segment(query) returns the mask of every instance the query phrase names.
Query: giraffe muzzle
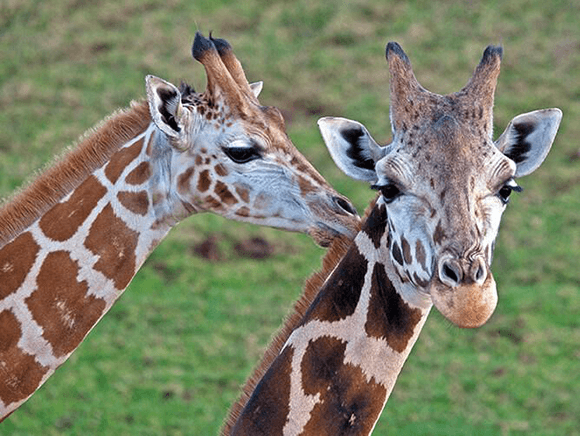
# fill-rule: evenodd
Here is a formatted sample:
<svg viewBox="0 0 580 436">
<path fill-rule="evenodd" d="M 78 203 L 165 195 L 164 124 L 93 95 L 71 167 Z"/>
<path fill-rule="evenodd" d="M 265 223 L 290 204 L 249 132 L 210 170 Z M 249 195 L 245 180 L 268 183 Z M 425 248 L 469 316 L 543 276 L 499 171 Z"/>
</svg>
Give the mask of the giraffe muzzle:
<svg viewBox="0 0 580 436">
<path fill-rule="evenodd" d="M 487 322 L 493 313 L 497 304 L 497 295 L 496 284 L 489 267 L 482 256 L 476 256 L 472 261 L 446 256 L 439 261 L 438 268 L 438 276 L 433 280 L 430 290 L 430 294 L 435 307 L 450 321 L 459 327 L 468 328 L 479 327 Z"/>
</svg>

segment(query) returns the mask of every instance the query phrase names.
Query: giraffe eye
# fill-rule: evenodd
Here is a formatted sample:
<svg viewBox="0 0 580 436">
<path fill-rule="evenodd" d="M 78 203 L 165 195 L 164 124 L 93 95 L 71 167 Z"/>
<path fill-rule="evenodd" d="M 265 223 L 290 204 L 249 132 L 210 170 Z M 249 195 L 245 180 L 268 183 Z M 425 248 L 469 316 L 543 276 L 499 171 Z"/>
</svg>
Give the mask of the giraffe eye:
<svg viewBox="0 0 580 436">
<path fill-rule="evenodd" d="M 388 183 L 384 185 L 372 185 L 370 189 L 378 190 L 380 191 L 384 199 L 387 203 L 391 203 L 393 201 L 402 194 L 399 188 L 393 183 Z"/>
<path fill-rule="evenodd" d="M 509 198 L 512 192 L 520 192 L 524 189 L 517 185 L 513 179 L 511 179 L 501 187 L 497 194 L 500 199 L 502 203 L 507 205 L 509 202 Z"/>
<path fill-rule="evenodd" d="M 225 147 L 224 150 L 225 154 L 233 161 L 237 163 L 242 164 L 261 158 L 261 154 L 258 150 L 253 147 Z"/>
</svg>

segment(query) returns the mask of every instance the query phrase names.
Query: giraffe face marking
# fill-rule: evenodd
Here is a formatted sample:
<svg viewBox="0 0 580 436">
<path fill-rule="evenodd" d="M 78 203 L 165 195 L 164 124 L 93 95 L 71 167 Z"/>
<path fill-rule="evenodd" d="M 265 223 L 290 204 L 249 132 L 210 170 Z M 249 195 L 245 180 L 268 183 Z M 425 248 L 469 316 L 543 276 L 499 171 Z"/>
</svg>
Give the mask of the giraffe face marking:
<svg viewBox="0 0 580 436">
<path fill-rule="evenodd" d="M 147 93 L 152 117 L 158 129 L 164 133 L 172 151 L 170 160 L 171 188 L 188 210 L 212 211 L 225 217 L 309 234 L 321 245 L 327 245 L 338 235 L 354 236 L 359 227 L 360 219 L 351 203 L 333 189 L 296 149 L 286 134 L 283 117 L 278 109 L 261 105 L 257 97 L 262 86 L 250 86 L 239 63 L 226 41 L 205 38 L 198 34 L 194 43 L 193 56 L 204 65 L 207 75 L 207 87 L 204 93 L 195 93 L 189 86 L 178 89 L 170 83 L 151 76 L 147 76 Z"/>
<path fill-rule="evenodd" d="M 43 329 L 43 337 L 52 345 L 55 356 L 60 357 L 72 352 L 79 344 L 102 315 L 106 305 L 105 301 L 87 294 L 88 286 L 86 282 L 77 280 L 79 269 L 78 263 L 70 258 L 69 254 L 64 251 L 57 251 L 49 254 L 45 259 L 37 278 L 37 289 L 25 301 L 34 319 Z"/>
<path fill-rule="evenodd" d="M 462 327 L 475 327 L 485 322 L 493 312 L 497 298 L 495 284 L 490 269 L 493 248 L 501 217 L 511 192 L 519 190 L 513 178 L 529 174 L 539 166 L 549 151 L 562 115 L 558 108 L 533 112 L 515 117 L 497 141 L 492 142 L 492 109 L 502 50 L 491 46 L 487 48 L 473 76 L 464 88 L 456 93 L 442 96 L 427 91 L 416 80 L 408 58 L 396 43 L 388 43 L 387 52 L 391 81 L 390 87 L 391 101 L 390 115 L 393 132 L 393 142 L 383 147 L 376 143 L 362 124 L 340 118 L 322 118 L 319 123 L 323 137 L 335 162 L 346 173 L 355 178 L 371 182 L 381 194 L 376 206 L 384 205 L 388 217 L 386 221 L 389 235 L 385 242 L 396 273 L 403 283 L 411 282 L 417 291 L 431 296 L 433 303 L 449 320 Z"/>
</svg>

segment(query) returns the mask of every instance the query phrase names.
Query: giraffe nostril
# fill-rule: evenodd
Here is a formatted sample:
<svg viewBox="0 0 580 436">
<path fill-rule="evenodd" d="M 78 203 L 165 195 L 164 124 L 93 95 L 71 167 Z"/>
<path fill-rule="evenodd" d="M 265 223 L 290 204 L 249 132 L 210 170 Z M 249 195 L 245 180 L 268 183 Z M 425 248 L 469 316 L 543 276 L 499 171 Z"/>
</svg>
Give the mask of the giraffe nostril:
<svg viewBox="0 0 580 436">
<path fill-rule="evenodd" d="M 481 256 L 474 260 L 472 268 L 472 278 L 476 284 L 481 284 L 484 282 L 487 277 L 487 271 L 485 262 Z"/>
<path fill-rule="evenodd" d="M 445 284 L 451 287 L 455 287 L 459 285 L 463 278 L 463 273 L 460 264 L 456 261 L 452 259 L 447 259 L 440 264 L 439 275 L 440 280 Z"/>
<path fill-rule="evenodd" d="M 443 273 L 445 276 L 446 277 L 452 281 L 457 282 L 459 281 L 459 278 L 456 273 L 450 266 L 446 264 L 443 268 Z"/>
<path fill-rule="evenodd" d="M 483 267 L 480 266 L 477 270 L 475 275 L 475 279 L 476 281 L 480 281 L 483 277 L 484 275 L 484 271 Z"/>
<path fill-rule="evenodd" d="M 344 199 L 340 197 L 333 197 L 333 201 L 337 206 L 348 214 L 358 216 L 358 214 L 356 210 L 352 204 Z"/>
</svg>

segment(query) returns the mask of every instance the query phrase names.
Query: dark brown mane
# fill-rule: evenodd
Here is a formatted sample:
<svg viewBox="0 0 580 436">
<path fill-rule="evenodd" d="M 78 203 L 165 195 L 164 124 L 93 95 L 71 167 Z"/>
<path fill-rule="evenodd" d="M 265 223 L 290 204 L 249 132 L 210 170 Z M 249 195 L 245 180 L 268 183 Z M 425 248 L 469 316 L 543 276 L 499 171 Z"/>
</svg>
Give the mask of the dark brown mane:
<svg viewBox="0 0 580 436">
<path fill-rule="evenodd" d="M 126 142 L 145 130 L 151 121 L 148 105 L 146 101 L 132 103 L 130 108 L 116 112 L 83 137 L 77 146 L 73 148 L 48 169 L 44 171 L 26 187 L 5 202 L 0 209 L 0 247 L 9 241 L 75 188 L 89 174 L 101 166 Z"/>
<path fill-rule="evenodd" d="M 290 335 L 299 324 L 324 283 L 345 255 L 352 244 L 352 240 L 345 237 L 339 237 L 333 241 L 322 261 L 322 269 L 311 276 L 306 282 L 303 293 L 294 306 L 290 314 L 286 319 L 285 323 L 275 335 L 258 365 L 243 387 L 240 397 L 231 407 L 221 433 L 228 436 L 257 385 L 280 352 Z M 372 210 L 377 200 L 373 200 L 366 210 L 363 222 Z"/>
</svg>

